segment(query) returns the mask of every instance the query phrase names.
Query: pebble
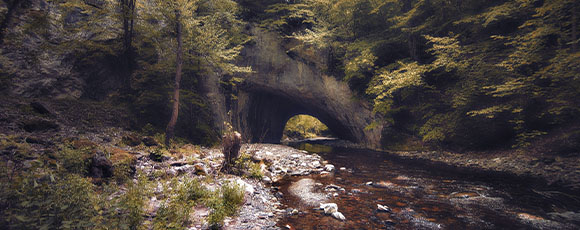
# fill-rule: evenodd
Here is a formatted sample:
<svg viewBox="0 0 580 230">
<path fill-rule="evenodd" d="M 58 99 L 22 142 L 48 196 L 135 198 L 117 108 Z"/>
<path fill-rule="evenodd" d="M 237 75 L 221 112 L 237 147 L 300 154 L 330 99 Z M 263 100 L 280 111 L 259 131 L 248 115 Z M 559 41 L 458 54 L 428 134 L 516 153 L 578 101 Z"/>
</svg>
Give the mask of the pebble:
<svg viewBox="0 0 580 230">
<path fill-rule="evenodd" d="M 326 164 L 328 165 L 324 165 L 326 166 L 324 167 L 326 171 L 330 172 L 334 170 L 335 166 L 331 164 Z"/>
<path fill-rule="evenodd" d="M 331 214 L 335 212 L 338 212 L 338 207 L 336 203 L 326 203 L 322 204 L 321 202 L 319 209 L 325 210 L 324 211 L 324 213 L 327 214 Z"/>
<path fill-rule="evenodd" d="M 342 221 L 346 220 L 345 216 L 340 212 L 336 211 L 337 212 L 332 213 L 332 216 L 337 219 Z"/>
<path fill-rule="evenodd" d="M 270 177 L 266 176 L 265 175 L 262 179 L 262 181 L 268 184 L 272 183 L 272 181 Z"/>
<path fill-rule="evenodd" d="M 321 165 L 320 161 L 316 160 L 316 161 L 311 162 L 311 166 L 317 168 L 321 166 Z"/>
<path fill-rule="evenodd" d="M 390 212 L 391 210 L 388 206 L 379 204 L 377 204 L 377 210 L 380 211 L 386 212 Z"/>
<path fill-rule="evenodd" d="M 291 212 L 292 216 L 293 215 L 299 214 L 299 211 L 297 209 L 293 209 Z"/>
<path fill-rule="evenodd" d="M 274 196 L 279 199 L 283 198 L 284 196 L 282 192 L 279 191 L 275 193 Z"/>
</svg>

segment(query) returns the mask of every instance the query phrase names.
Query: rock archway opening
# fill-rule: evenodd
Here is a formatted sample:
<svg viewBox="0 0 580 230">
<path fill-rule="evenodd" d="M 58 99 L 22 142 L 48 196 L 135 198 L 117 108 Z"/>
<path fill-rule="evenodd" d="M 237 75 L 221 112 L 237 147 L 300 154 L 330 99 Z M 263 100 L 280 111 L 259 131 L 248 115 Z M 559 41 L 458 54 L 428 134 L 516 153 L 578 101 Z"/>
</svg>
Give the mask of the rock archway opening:
<svg viewBox="0 0 580 230">
<path fill-rule="evenodd" d="M 317 118 L 306 114 L 300 114 L 292 117 L 287 121 L 284 129 L 282 138 L 281 142 L 296 141 L 315 138 L 334 138 L 334 135 L 326 125 Z"/>
<path fill-rule="evenodd" d="M 260 90 L 255 90 L 250 93 L 243 99 L 245 103 L 243 115 L 239 121 L 243 123 L 241 126 L 245 136 L 250 138 L 247 140 L 254 143 L 281 143 L 285 128 L 290 119 L 298 115 L 308 115 L 313 117 L 328 128 L 328 133 L 332 133 L 333 137 L 340 139 L 357 142 L 357 138 L 353 131 L 353 126 L 346 125 L 341 117 L 344 114 L 334 112 L 328 109 L 324 106 L 325 100 L 313 100 L 309 98 L 297 97 L 293 97 L 278 93 Z"/>
</svg>

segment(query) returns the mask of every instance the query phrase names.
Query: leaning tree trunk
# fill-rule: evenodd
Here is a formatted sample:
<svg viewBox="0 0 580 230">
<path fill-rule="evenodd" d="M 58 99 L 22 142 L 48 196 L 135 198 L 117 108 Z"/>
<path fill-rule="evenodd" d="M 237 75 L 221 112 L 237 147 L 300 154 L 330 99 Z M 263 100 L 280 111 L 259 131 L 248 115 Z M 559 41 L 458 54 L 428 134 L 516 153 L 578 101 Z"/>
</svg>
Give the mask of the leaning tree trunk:
<svg viewBox="0 0 580 230">
<path fill-rule="evenodd" d="M 167 147 L 170 147 L 170 141 L 174 136 L 174 131 L 176 123 L 178 118 L 179 108 L 179 98 L 180 84 L 182 68 L 182 27 L 180 19 L 181 15 L 180 11 L 178 9 L 176 12 L 176 25 L 177 39 L 178 47 L 177 45 L 176 70 L 174 86 L 173 103 L 173 108 L 171 118 L 166 128 L 166 134 L 165 143 Z"/>
</svg>

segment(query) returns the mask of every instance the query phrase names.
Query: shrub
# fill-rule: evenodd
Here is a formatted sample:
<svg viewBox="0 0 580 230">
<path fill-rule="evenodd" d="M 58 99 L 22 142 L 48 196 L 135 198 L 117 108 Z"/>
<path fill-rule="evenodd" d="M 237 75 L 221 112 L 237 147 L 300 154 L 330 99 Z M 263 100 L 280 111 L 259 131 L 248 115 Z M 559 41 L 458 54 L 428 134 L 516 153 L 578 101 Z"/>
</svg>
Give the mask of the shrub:
<svg viewBox="0 0 580 230">
<path fill-rule="evenodd" d="M 62 145 L 59 152 L 57 153 L 57 157 L 66 171 L 78 174 L 83 175 L 87 173 L 91 155 L 89 152 L 90 150 L 85 148 L 75 149 L 68 145 Z"/>
<path fill-rule="evenodd" d="M 57 178 L 51 175 L 41 175 L 25 174 L 25 175 L 14 179 L 4 192 L 1 199 L 3 204 L 2 213 L 5 219 L 3 226 L 13 229 L 84 229 L 94 227 L 94 223 L 91 219 L 98 214 L 94 209 L 95 201 L 94 185 L 90 183 L 87 179 L 75 174 L 71 174 L 67 175 L 62 178 Z"/>
<path fill-rule="evenodd" d="M 113 168 L 113 177 L 117 182 L 121 184 L 125 183 L 133 177 L 131 176 L 135 173 L 135 169 L 134 165 L 135 163 L 135 159 L 131 158 L 118 162 L 114 163 Z"/>
<path fill-rule="evenodd" d="M 173 188 L 169 198 L 163 203 L 157 213 L 157 215 L 154 220 L 153 229 L 182 229 L 189 221 L 189 217 L 190 211 L 196 203 L 198 201 L 207 197 L 210 193 L 203 187 L 199 181 L 192 179 L 186 179 L 182 182 L 177 181 L 175 178 L 171 183 L 170 187 Z"/>
<path fill-rule="evenodd" d="M 143 183 L 136 183 L 138 184 L 131 183 L 128 187 L 127 191 L 120 199 L 119 204 L 119 208 L 124 220 L 128 223 L 125 224 L 131 229 L 137 229 L 142 223 L 144 219 L 143 215 L 144 211 L 145 201 L 147 189 Z"/>
<path fill-rule="evenodd" d="M 219 190 L 213 193 L 211 197 L 207 200 L 206 205 L 213 209 L 208 217 L 208 223 L 212 229 L 217 229 L 221 227 L 226 216 L 231 216 L 236 214 L 240 206 L 243 204 L 244 192 L 243 188 L 239 185 L 235 184 L 225 183 Z"/>
<path fill-rule="evenodd" d="M 98 211 L 99 215 L 94 218 L 94 222 L 98 229 L 125 229 L 130 230 L 143 229 L 143 225 L 146 201 L 147 197 L 151 195 L 150 185 L 144 176 L 138 177 L 137 183 L 131 183 L 127 185 L 127 191 L 119 196 L 113 195 L 121 189 L 113 183 L 108 184 L 104 184 L 98 196 L 98 203 L 95 207 Z"/>
<path fill-rule="evenodd" d="M 262 179 L 263 175 L 260 165 L 260 164 L 252 162 L 252 161 L 249 155 L 245 153 L 242 153 L 239 158 L 236 159 L 234 171 L 233 172 L 239 175 L 243 175 L 249 178 Z"/>
<path fill-rule="evenodd" d="M 27 143 L 18 141 L 16 136 L 3 136 L 0 140 L 0 152 L 4 153 L 5 154 L 9 154 L 11 160 L 19 162 L 24 160 L 26 158 L 30 157 L 30 147 Z"/>
</svg>

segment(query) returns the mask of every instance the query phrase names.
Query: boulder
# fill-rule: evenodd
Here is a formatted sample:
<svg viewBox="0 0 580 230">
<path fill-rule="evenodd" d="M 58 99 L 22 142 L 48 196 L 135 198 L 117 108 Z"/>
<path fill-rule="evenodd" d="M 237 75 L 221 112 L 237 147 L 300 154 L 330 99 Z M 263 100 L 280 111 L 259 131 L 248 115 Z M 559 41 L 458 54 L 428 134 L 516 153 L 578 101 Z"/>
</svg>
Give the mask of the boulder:
<svg viewBox="0 0 580 230">
<path fill-rule="evenodd" d="M 45 115 L 51 114 L 50 110 L 48 110 L 46 106 L 43 103 L 36 101 L 30 103 L 31 108 L 36 112 L 40 114 Z"/>
<path fill-rule="evenodd" d="M 51 131 L 56 131 L 60 130 L 60 126 L 55 122 L 50 120 L 35 118 L 37 119 L 33 119 L 22 121 L 19 126 L 27 132 L 43 132 L 53 130 Z"/>
<path fill-rule="evenodd" d="M 89 172 L 89 176 L 95 178 L 102 178 L 111 177 L 113 173 L 113 169 L 112 162 L 107 158 L 103 152 L 98 152 L 92 157 Z"/>
<path fill-rule="evenodd" d="M 194 164 L 195 172 L 195 174 L 200 175 L 207 175 L 207 173 L 208 173 L 206 168 L 204 164 L 202 163 L 196 163 L 198 164 Z"/>
<path fill-rule="evenodd" d="M 145 136 L 147 137 L 143 137 L 141 141 L 147 146 L 157 146 L 158 144 L 158 143 L 153 137 Z"/>
<path fill-rule="evenodd" d="M 132 147 L 141 144 L 141 141 L 137 136 L 133 135 L 126 135 L 122 137 L 122 142 L 127 145 Z"/>
</svg>

